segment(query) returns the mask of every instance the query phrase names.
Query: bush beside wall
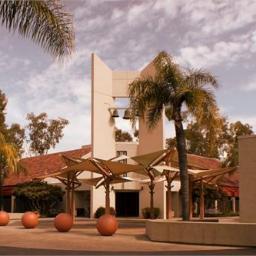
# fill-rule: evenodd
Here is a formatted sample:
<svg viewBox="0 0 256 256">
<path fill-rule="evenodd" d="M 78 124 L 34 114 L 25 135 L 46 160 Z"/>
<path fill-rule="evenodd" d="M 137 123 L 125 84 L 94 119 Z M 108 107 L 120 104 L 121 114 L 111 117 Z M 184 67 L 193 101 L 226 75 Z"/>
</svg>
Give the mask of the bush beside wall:
<svg viewBox="0 0 256 256">
<path fill-rule="evenodd" d="M 150 211 L 151 213 L 151 208 L 147 207 L 142 209 L 142 214 L 145 219 L 147 219 L 151 218 Z M 158 218 L 160 215 L 160 208 L 153 208 L 153 215 L 154 219 Z"/>
<path fill-rule="evenodd" d="M 95 212 L 94 217 L 97 218 L 98 218 L 105 214 L 105 207 L 99 207 Z M 112 206 L 110 209 L 110 213 L 111 215 L 115 215 L 116 213 L 114 208 Z"/>
</svg>

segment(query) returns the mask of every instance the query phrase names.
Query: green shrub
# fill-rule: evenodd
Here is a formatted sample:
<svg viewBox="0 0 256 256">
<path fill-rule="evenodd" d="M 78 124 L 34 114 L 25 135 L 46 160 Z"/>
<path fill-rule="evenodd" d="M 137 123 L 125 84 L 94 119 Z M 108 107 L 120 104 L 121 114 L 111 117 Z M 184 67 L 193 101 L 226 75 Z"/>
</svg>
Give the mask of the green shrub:
<svg viewBox="0 0 256 256">
<path fill-rule="evenodd" d="M 222 213 L 224 212 L 221 212 L 217 213 L 205 213 L 205 217 L 230 217 L 239 216 L 239 214 L 237 211 L 236 213 L 232 212 L 226 212 Z"/>
<path fill-rule="evenodd" d="M 98 218 L 105 214 L 105 207 L 99 207 L 96 211 L 94 215 L 95 218 Z M 110 213 L 111 215 L 115 215 L 116 213 L 114 208 L 112 207 L 110 207 Z"/>
<path fill-rule="evenodd" d="M 151 213 L 150 215 L 151 211 L 151 208 L 147 207 L 142 209 L 142 214 L 145 219 L 147 219 L 151 218 Z M 153 208 L 153 218 L 155 219 L 159 217 L 160 213 L 160 208 Z"/>
<path fill-rule="evenodd" d="M 50 217 L 55 217 L 60 211 L 61 213 L 60 203 L 64 194 L 64 191 L 62 191 L 61 187 L 49 184 L 45 182 L 39 181 L 34 181 L 16 185 L 14 192 L 16 199 L 22 202 L 22 206 L 24 211 L 35 211 L 39 212 L 41 216 Z"/>
</svg>

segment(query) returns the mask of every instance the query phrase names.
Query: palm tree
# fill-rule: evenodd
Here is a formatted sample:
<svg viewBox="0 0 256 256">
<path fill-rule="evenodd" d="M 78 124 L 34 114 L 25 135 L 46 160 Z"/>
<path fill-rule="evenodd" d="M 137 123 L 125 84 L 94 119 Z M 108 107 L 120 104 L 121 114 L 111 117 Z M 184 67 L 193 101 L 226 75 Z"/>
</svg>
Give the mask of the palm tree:
<svg viewBox="0 0 256 256">
<path fill-rule="evenodd" d="M 71 15 L 64 11 L 60 0 L 0 0 L 0 23 L 6 27 L 10 31 L 17 31 L 24 37 L 32 39 L 35 43 L 39 44 L 42 48 L 56 57 L 61 57 L 71 53 L 74 47 L 74 35 Z"/>
<path fill-rule="evenodd" d="M 129 86 L 130 103 L 134 117 L 137 110 L 143 118 L 145 118 L 149 128 L 154 128 L 162 116 L 164 108 L 168 119 L 174 121 L 176 136 L 177 148 L 180 172 L 182 204 L 182 216 L 183 220 L 189 220 L 189 179 L 187 169 L 187 160 L 185 134 L 183 126 L 183 109 L 188 113 L 202 123 L 209 119 L 213 119 L 218 112 L 214 95 L 209 86 L 217 87 L 217 81 L 215 77 L 206 71 L 198 70 L 185 70 L 173 62 L 173 58 L 165 52 L 160 52 L 153 62 L 155 70 L 154 76 L 144 76 L 133 81 Z"/>
<path fill-rule="evenodd" d="M 6 176 L 10 171 L 15 172 L 19 170 L 18 165 L 18 152 L 16 148 L 13 144 L 9 143 L 6 142 L 5 138 L 1 132 L 0 135 L 0 210 L 3 210 L 3 185 L 4 179 Z"/>
</svg>

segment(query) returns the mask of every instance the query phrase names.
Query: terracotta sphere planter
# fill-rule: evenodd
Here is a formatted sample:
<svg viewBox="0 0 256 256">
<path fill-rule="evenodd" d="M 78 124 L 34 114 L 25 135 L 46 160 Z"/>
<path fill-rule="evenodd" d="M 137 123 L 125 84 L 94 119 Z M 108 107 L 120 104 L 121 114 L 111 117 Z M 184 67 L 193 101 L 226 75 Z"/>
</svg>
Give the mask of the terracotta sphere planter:
<svg viewBox="0 0 256 256">
<path fill-rule="evenodd" d="M 0 226 L 6 226 L 9 222 L 9 214 L 8 213 L 4 211 L 0 211 Z"/>
<path fill-rule="evenodd" d="M 22 224 L 26 229 L 30 229 L 35 228 L 38 224 L 39 223 L 38 214 L 37 214 L 33 212 L 25 212 L 22 217 Z"/>
<path fill-rule="evenodd" d="M 55 218 L 54 223 L 55 228 L 60 232 L 67 232 L 72 228 L 73 224 L 73 219 L 71 215 L 66 213 L 62 213 L 58 214 Z"/>
<path fill-rule="evenodd" d="M 96 226 L 99 233 L 104 236 L 112 236 L 116 231 L 118 227 L 118 223 L 115 217 L 115 216 L 108 214 L 104 214 L 99 218 Z"/>
</svg>

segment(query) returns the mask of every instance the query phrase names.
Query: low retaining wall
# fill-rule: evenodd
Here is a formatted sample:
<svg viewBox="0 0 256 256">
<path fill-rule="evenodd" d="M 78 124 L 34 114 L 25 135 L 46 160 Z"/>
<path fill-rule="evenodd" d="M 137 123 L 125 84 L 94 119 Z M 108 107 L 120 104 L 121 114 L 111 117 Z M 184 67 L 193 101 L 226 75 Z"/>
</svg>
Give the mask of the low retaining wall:
<svg viewBox="0 0 256 256">
<path fill-rule="evenodd" d="M 169 242 L 178 243 L 201 244 L 215 245 L 248 246 L 256 246 L 256 224 L 224 222 L 223 223 L 205 222 L 191 222 L 159 220 L 148 220 L 146 223 L 146 234 L 150 240 L 154 241 Z"/>
<path fill-rule="evenodd" d="M 9 213 L 10 220 L 21 220 L 22 216 L 24 213 Z"/>
</svg>

